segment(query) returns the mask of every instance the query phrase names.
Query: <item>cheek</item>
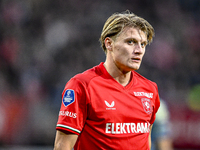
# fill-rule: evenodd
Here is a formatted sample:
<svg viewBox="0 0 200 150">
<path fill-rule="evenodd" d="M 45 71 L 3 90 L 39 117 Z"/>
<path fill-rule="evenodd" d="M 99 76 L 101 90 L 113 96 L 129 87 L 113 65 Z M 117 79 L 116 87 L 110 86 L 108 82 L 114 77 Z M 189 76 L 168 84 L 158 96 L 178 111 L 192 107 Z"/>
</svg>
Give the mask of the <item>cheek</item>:
<svg viewBox="0 0 200 150">
<path fill-rule="evenodd" d="M 144 49 L 142 54 L 142 58 L 143 57 L 145 53 L 145 49 Z"/>
<path fill-rule="evenodd" d="M 130 49 L 128 47 L 122 46 L 124 47 L 118 47 L 116 50 L 118 54 L 125 55 L 130 55 L 128 54 L 132 53 Z"/>
<path fill-rule="evenodd" d="M 120 49 L 122 50 L 118 52 L 116 56 L 121 59 L 125 59 L 130 57 L 130 53 L 128 51 Z"/>
<path fill-rule="evenodd" d="M 123 43 L 119 44 L 118 44 L 113 47 L 114 49 L 113 53 L 114 53 L 116 57 L 121 58 L 128 56 L 132 53 L 130 49 L 128 48 L 130 47 L 126 47 Z"/>
</svg>

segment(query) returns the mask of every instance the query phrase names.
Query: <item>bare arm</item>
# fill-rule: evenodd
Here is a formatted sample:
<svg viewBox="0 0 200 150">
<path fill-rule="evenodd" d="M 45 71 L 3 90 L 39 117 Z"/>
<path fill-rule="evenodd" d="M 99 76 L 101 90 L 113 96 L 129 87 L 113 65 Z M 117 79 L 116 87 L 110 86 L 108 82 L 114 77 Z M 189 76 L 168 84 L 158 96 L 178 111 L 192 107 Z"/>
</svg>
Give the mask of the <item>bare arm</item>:
<svg viewBox="0 0 200 150">
<path fill-rule="evenodd" d="M 169 137 L 165 137 L 167 138 L 163 138 L 159 139 L 158 144 L 158 146 L 159 150 L 173 150 L 173 146 L 172 141 Z"/>
<path fill-rule="evenodd" d="M 151 135 L 152 127 L 153 125 L 150 126 L 150 127 L 149 140 L 149 147 L 151 150 Z"/>
<path fill-rule="evenodd" d="M 58 130 L 57 129 L 56 135 L 54 147 L 54 150 L 72 150 L 72 149 L 74 146 L 78 137 L 78 135 L 74 134 L 67 134 Z"/>
</svg>

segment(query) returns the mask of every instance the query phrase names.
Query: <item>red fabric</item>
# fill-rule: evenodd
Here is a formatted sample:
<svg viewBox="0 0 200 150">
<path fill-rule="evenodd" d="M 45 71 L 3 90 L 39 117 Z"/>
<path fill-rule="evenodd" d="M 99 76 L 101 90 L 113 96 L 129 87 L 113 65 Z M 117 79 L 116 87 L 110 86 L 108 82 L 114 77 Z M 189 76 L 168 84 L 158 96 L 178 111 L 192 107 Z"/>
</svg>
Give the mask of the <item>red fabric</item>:
<svg viewBox="0 0 200 150">
<path fill-rule="evenodd" d="M 150 124 L 154 124 L 155 116 L 160 104 L 157 87 L 155 83 L 143 77 L 134 71 L 132 73 L 132 81 L 125 87 L 124 87 L 108 74 L 102 63 L 100 65 L 75 76 L 67 83 L 63 93 L 63 98 L 66 90 L 69 89 L 73 90 L 75 94 L 75 101 L 67 106 L 62 103 L 57 124 L 57 129 L 61 130 L 72 131 L 72 133 L 80 134 L 75 146 L 75 150 L 102 149 L 118 149 L 149 150 L 149 145 L 148 140 Z"/>
</svg>

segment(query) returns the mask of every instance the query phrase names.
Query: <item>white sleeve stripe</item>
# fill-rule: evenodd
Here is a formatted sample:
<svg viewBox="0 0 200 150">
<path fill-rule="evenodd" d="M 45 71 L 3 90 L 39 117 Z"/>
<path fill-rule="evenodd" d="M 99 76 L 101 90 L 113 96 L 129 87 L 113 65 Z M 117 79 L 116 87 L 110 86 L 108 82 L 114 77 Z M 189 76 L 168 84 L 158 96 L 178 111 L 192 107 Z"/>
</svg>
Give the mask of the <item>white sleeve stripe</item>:
<svg viewBox="0 0 200 150">
<path fill-rule="evenodd" d="M 81 133 L 81 131 L 76 129 L 69 126 L 64 125 L 60 124 L 57 124 L 57 127 L 61 127 L 69 129 L 78 133 Z"/>
</svg>

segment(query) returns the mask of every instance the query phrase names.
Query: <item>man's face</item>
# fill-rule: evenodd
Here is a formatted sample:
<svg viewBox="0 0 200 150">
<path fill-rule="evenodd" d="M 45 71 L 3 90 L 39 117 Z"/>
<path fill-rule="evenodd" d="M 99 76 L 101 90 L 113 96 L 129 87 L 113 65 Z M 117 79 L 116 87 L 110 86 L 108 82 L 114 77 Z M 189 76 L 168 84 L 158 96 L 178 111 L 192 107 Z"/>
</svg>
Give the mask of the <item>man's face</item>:
<svg viewBox="0 0 200 150">
<path fill-rule="evenodd" d="M 112 40 L 112 49 L 111 54 L 114 62 L 117 67 L 123 72 L 127 72 L 133 70 L 138 70 L 142 61 L 145 51 L 145 48 L 147 44 L 147 38 L 146 34 L 142 31 L 136 28 L 132 27 L 126 27 L 118 37 L 114 40 Z"/>
</svg>

